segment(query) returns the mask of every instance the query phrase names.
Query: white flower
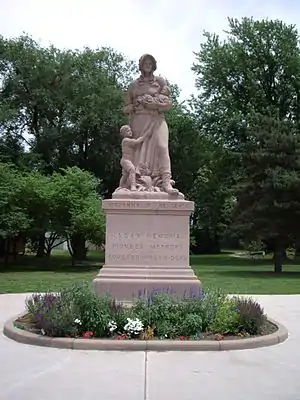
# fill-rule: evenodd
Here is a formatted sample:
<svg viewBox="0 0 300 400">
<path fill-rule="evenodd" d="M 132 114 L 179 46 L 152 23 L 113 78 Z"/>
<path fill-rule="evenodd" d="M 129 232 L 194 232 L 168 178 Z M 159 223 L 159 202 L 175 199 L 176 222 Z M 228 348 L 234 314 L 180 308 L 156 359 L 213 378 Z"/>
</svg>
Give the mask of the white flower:
<svg viewBox="0 0 300 400">
<path fill-rule="evenodd" d="M 127 324 L 125 324 L 124 329 L 129 335 L 134 334 L 139 334 L 143 329 L 143 323 L 137 318 L 135 319 L 127 318 Z"/>
<path fill-rule="evenodd" d="M 109 322 L 108 325 L 109 330 L 111 333 L 115 331 L 117 328 L 117 324 L 116 322 L 112 320 L 112 321 Z"/>
<path fill-rule="evenodd" d="M 82 325 L 82 323 L 80 319 L 76 318 L 74 321 L 76 324 L 81 325 Z"/>
</svg>

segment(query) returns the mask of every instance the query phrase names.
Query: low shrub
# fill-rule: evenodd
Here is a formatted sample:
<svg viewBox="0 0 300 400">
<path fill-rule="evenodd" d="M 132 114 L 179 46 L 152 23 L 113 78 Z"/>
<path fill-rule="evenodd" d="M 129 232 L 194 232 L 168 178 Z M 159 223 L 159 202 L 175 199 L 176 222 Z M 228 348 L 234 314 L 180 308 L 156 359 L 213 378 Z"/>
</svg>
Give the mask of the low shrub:
<svg viewBox="0 0 300 400">
<path fill-rule="evenodd" d="M 234 334 L 238 333 L 239 327 L 239 314 L 237 308 L 236 299 L 225 299 L 221 305 L 218 308 L 211 323 L 209 330 L 213 333 L 228 334 Z"/>
<path fill-rule="evenodd" d="M 37 327 L 44 334 L 50 336 L 58 336 L 111 337 L 119 335 L 123 338 L 146 337 L 172 338 L 191 337 L 198 338 L 204 334 L 229 334 L 246 333 L 251 335 L 260 334 L 266 318 L 260 305 L 251 299 L 234 298 L 230 299 L 222 292 L 215 290 L 208 290 L 198 295 L 190 295 L 180 299 L 172 294 L 154 291 L 147 297 L 140 297 L 135 300 L 131 308 L 127 308 L 119 304 L 108 296 L 100 296 L 94 293 L 88 284 L 76 284 L 58 293 L 34 294 L 26 302 L 27 312 Z"/>
<path fill-rule="evenodd" d="M 118 320 L 118 324 L 122 319 L 122 323 L 126 320 L 125 315 L 121 318 L 122 309 L 116 312 L 117 308 L 111 298 L 107 296 L 103 297 L 96 295 L 87 284 L 77 284 L 65 289 L 58 293 L 34 294 L 26 301 L 27 312 L 35 322 L 36 327 L 40 329 L 42 333 L 50 336 L 81 335 L 85 332 L 91 332 L 98 337 L 103 337 L 109 333 L 109 329 L 108 324 L 111 319 L 112 313 Z"/>
<path fill-rule="evenodd" d="M 211 324 L 215 317 L 217 310 L 219 309 L 226 299 L 227 295 L 220 290 L 212 289 L 208 289 L 203 291 L 200 296 L 184 299 L 184 303 L 186 303 L 186 312 L 200 315 L 202 320 L 202 332 L 208 331 L 211 325 Z"/>
<path fill-rule="evenodd" d="M 178 333 L 178 327 L 180 311 L 175 297 L 166 293 L 160 293 L 155 291 L 146 298 L 139 298 L 135 300 L 132 309 L 132 314 L 137 316 L 142 322 L 144 326 L 153 328 L 157 336 L 162 337 L 175 337 Z"/>
<path fill-rule="evenodd" d="M 50 293 L 42 294 L 35 294 L 26 301 L 27 310 L 32 319 L 35 323 L 37 328 L 41 330 L 42 334 L 49 336 L 64 336 L 68 334 L 75 336 L 78 332 L 78 328 L 74 321 L 77 315 L 76 309 L 71 297 L 69 297 L 67 293 L 63 293 L 55 294 Z"/>
<path fill-rule="evenodd" d="M 68 293 L 68 297 L 71 297 L 80 323 L 80 330 L 84 332 L 88 331 L 93 332 L 93 336 L 102 337 L 108 333 L 108 324 L 111 319 L 112 312 L 111 307 L 112 299 L 108 296 L 98 296 L 92 291 L 90 285 L 83 283 L 85 284 L 75 284 L 63 292 Z"/>
<path fill-rule="evenodd" d="M 155 327 L 155 331 L 158 337 L 165 337 L 172 338 L 182 336 L 197 336 L 208 329 L 214 317 L 216 311 L 227 296 L 219 291 L 209 290 L 197 296 L 187 296 L 181 299 L 171 294 L 155 291 L 149 295 L 147 299 L 140 298 L 135 301 L 132 311 L 134 315 L 138 315 L 143 322 L 145 326 Z"/>
<path fill-rule="evenodd" d="M 237 297 L 235 298 L 238 315 L 238 319 L 239 331 L 242 332 L 247 333 L 251 335 L 256 335 L 262 333 L 262 329 L 265 324 L 267 318 L 262 307 L 254 299 L 248 298 Z"/>
</svg>

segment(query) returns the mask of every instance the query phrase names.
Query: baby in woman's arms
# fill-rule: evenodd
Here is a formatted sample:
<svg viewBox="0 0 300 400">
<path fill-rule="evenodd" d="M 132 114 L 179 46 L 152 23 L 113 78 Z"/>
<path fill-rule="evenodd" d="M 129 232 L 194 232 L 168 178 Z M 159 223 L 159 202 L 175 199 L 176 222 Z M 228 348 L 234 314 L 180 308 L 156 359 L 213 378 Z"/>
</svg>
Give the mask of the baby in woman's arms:
<svg viewBox="0 0 300 400">
<path fill-rule="evenodd" d="M 154 103 L 159 104 L 169 104 L 171 103 L 170 96 L 170 89 L 167 87 L 169 86 L 165 86 L 161 89 L 160 93 L 158 93 L 153 96 L 149 95 L 150 94 L 145 94 L 137 97 L 137 101 L 138 105 L 141 104 L 150 104 Z"/>
</svg>

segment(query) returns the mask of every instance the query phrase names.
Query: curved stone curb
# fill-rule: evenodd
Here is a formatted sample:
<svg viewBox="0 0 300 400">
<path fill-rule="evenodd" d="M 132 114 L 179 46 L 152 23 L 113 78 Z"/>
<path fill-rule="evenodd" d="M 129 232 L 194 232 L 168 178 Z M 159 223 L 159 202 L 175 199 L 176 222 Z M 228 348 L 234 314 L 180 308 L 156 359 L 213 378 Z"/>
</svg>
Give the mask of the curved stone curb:
<svg viewBox="0 0 300 400">
<path fill-rule="evenodd" d="M 251 349 L 275 345 L 285 341 L 288 337 L 288 331 L 283 325 L 271 319 L 269 321 L 278 327 L 277 331 L 268 335 L 251 338 L 233 340 L 215 341 L 208 340 L 190 341 L 160 340 L 152 340 L 148 341 L 138 340 L 126 340 L 92 339 L 56 338 L 52 338 L 39 335 L 14 327 L 14 321 L 25 313 L 9 320 L 5 323 L 3 332 L 5 336 L 20 343 L 32 345 L 64 349 L 85 350 L 103 350 L 126 351 L 154 351 L 158 352 L 165 351 L 209 351 L 232 350 Z"/>
</svg>

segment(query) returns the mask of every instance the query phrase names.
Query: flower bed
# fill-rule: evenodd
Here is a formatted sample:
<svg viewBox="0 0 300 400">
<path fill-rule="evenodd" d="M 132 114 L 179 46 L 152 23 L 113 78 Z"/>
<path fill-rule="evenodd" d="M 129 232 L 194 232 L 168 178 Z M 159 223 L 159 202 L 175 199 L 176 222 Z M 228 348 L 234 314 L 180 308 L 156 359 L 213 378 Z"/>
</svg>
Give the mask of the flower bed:
<svg viewBox="0 0 300 400">
<path fill-rule="evenodd" d="M 57 293 L 35 294 L 26 299 L 26 314 L 14 322 L 15 327 L 44 336 L 90 339 L 99 338 L 115 340 L 128 340 L 137 339 L 149 341 L 153 339 L 189 341 L 196 340 L 225 340 L 240 339 L 270 334 L 276 331 L 277 327 L 268 320 L 261 306 L 251 298 L 234 297 L 230 298 L 225 294 L 215 290 L 210 290 L 203 292 L 198 296 L 190 295 L 180 299 L 169 293 L 158 292 L 154 291 L 148 298 L 141 296 L 134 300 L 132 307 L 126 307 L 117 303 L 108 296 L 101 297 L 93 293 L 88 285 L 76 285 Z"/>
</svg>

